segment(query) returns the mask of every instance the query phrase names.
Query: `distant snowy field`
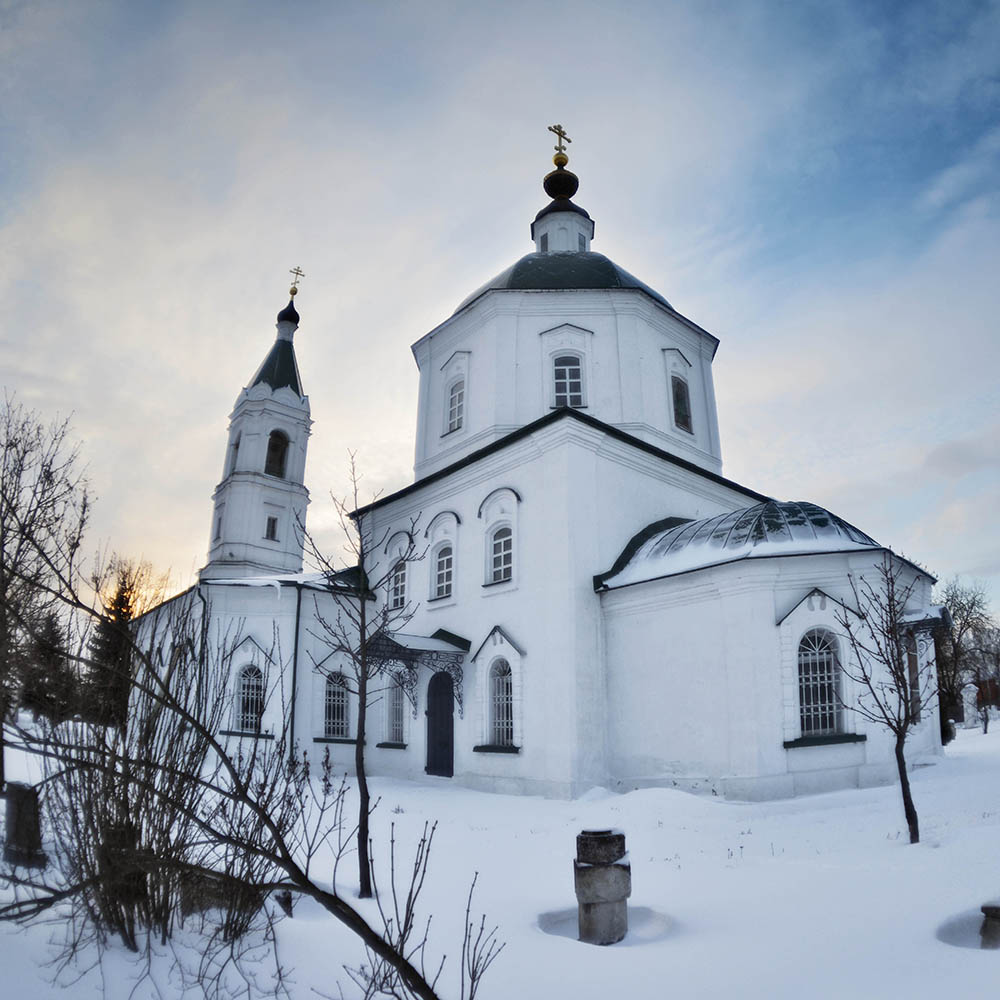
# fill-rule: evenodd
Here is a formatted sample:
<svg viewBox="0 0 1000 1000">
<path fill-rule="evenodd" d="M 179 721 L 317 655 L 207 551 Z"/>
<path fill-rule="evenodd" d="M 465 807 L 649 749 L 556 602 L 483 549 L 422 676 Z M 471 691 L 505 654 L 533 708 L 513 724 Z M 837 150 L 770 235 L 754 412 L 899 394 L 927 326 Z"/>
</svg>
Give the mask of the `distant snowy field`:
<svg viewBox="0 0 1000 1000">
<path fill-rule="evenodd" d="M 466 892 L 474 870 L 481 873 L 473 907 L 485 910 L 507 944 L 484 983 L 481 1000 L 524 997 L 563 1000 L 728 998 L 934 998 L 996 996 L 1000 988 L 1000 952 L 951 947 L 935 937 L 939 925 L 1000 896 L 1000 731 L 964 730 L 938 762 L 913 771 L 914 796 L 921 820 L 922 844 L 910 847 L 896 786 L 756 804 L 730 803 L 663 789 L 617 795 L 596 789 L 575 803 L 462 791 L 444 779 L 418 783 L 378 779 L 372 786 L 381 799 L 374 821 L 377 854 L 384 860 L 390 822 L 403 845 L 413 845 L 425 820 L 439 821 L 422 911 L 434 914 L 430 935 L 434 955 L 446 950 L 450 958 L 438 987 L 444 998 L 457 996 L 457 957 Z M 538 916 L 574 908 L 572 858 L 579 829 L 610 826 L 625 830 L 632 865 L 634 929 L 623 943 L 603 949 L 541 930 Z M 0 996 L 29 998 L 124 997 L 179 996 L 164 961 L 156 983 L 136 983 L 127 958 L 117 947 L 99 975 L 52 983 L 50 924 L 22 930 L 0 925 Z M 279 925 L 281 960 L 290 972 L 292 997 L 340 996 L 356 995 L 341 966 L 361 961 L 354 939 L 319 907 L 298 903 L 294 918 Z M 346 894 L 353 868 L 348 862 L 340 872 Z"/>
</svg>

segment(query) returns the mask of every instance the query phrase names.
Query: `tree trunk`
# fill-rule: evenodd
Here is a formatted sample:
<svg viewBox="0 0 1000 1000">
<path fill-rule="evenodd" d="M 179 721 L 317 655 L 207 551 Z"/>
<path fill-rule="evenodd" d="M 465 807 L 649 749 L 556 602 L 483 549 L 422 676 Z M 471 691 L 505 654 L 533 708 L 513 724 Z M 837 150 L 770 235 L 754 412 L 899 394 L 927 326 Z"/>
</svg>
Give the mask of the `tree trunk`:
<svg viewBox="0 0 1000 1000">
<path fill-rule="evenodd" d="M 917 813 L 912 799 L 904 752 L 905 738 L 897 737 L 895 745 L 895 754 L 905 815 L 909 831 L 910 843 L 914 844 L 919 842 L 919 825 Z"/>
<path fill-rule="evenodd" d="M 355 763 L 359 794 L 359 809 L 357 843 L 359 870 L 359 897 L 365 900 L 372 897 L 369 851 L 369 825 L 370 795 L 367 782 L 364 753 L 365 749 L 368 672 L 367 630 L 366 610 L 364 606 L 365 596 L 362 590 L 359 602 L 360 641 L 358 687 L 358 720 L 355 750 Z"/>
</svg>

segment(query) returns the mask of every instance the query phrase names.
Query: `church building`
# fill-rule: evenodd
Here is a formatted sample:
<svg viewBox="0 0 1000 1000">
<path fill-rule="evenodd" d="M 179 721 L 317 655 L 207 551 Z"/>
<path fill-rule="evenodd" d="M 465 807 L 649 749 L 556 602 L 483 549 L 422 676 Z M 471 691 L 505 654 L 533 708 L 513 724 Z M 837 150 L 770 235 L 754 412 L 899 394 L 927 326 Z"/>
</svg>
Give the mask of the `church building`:
<svg viewBox="0 0 1000 1000">
<path fill-rule="evenodd" d="M 370 538 L 384 540 L 364 568 L 368 580 L 386 578 L 371 604 L 405 613 L 407 620 L 382 646 L 396 656 L 368 710 L 365 760 L 370 773 L 459 783 L 478 789 L 570 797 L 592 788 L 677 787 L 757 800 L 894 780 L 892 735 L 848 710 L 858 693 L 839 666 L 852 656 L 837 617 L 852 606 L 851 578 L 872 577 L 886 557 L 899 567 L 910 592 L 906 620 L 930 622 L 932 578 L 838 516 L 810 502 L 778 500 L 723 477 L 712 365 L 720 341 L 649 286 L 592 248 L 596 222 L 574 199 L 579 179 L 569 171 L 561 127 L 554 168 L 543 180 L 547 200 L 530 225 L 533 249 L 464 299 L 450 316 L 411 345 L 419 376 L 413 482 L 354 513 Z M 196 588 L 215 620 L 239 622 L 243 640 L 233 659 L 228 739 L 248 740 L 272 737 L 286 705 L 295 742 L 319 758 L 329 752 L 337 770 L 352 770 L 357 714 L 348 663 L 331 654 L 318 623 L 337 614 L 326 578 L 302 565 L 310 410 L 293 349 L 299 316 L 293 300 L 277 316 L 277 339 L 231 412 L 222 478 L 213 495 L 209 557 Z M 941 749 L 936 711 L 925 716 L 907 740 L 910 759 Z M 917 643 L 921 669 L 929 665 L 934 643 Z"/>
</svg>

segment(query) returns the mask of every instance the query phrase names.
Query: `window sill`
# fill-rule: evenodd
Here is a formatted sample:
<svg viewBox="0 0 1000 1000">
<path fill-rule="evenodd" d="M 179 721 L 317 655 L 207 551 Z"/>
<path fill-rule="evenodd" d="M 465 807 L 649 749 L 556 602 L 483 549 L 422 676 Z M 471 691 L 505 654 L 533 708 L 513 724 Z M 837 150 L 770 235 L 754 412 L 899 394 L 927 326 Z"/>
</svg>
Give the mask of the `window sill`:
<svg viewBox="0 0 1000 1000">
<path fill-rule="evenodd" d="M 440 435 L 442 440 L 445 438 L 459 434 L 465 429 L 463 425 L 451 430 L 446 431 Z"/>
<path fill-rule="evenodd" d="M 514 582 L 512 577 L 508 579 L 484 582 L 483 588 L 501 587 L 504 586 L 512 587 Z"/>
<path fill-rule="evenodd" d="M 220 731 L 218 735 L 228 737 L 235 737 L 256 739 L 269 740 L 275 740 L 274 733 L 234 730 Z"/>
<path fill-rule="evenodd" d="M 319 737 L 313 737 L 313 743 L 330 744 L 356 744 L 357 742 L 356 738 L 341 738 Z"/>
<path fill-rule="evenodd" d="M 867 738 L 865 734 L 831 734 L 822 736 L 802 737 L 794 740 L 784 741 L 783 748 L 789 749 L 830 745 L 865 742 Z"/>
<path fill-rule="evenodd" d="M 454 603 L 454 594 L 449 594 L 436 597 L 428 598 L 426 604 L 428 605 L 440 602 L 445 602 Z"/>
<path fill-rule="evenodd" d="M 397 742 L 381 742 L 376 744 L 376 748 L 401 750 L 405 750 L 407 747 L 407 743 Z"/>
<path fill-rule="evenodd" d="M 564 405 L 550 404 L 549 409 L 553 411 L 562 409 L 585 410 L 589 408 L 586 404 L 576 405 L 562 404 Z"/>
<path fill-rule="evenodd" d="M 473 752 L 480 753 L 513 754 L 519 754 L 521 747 L 510 745 L 488 745 L 479 745 L 473 747 Z"/>
<path fill-rule="evenodd" d="M 694 433 L 693 429 L 686 428 L 676 424 L 673 425 L 674 430 L 680 431 L 689 435 L 693 438 L 694 437 Z"/>
</svg>

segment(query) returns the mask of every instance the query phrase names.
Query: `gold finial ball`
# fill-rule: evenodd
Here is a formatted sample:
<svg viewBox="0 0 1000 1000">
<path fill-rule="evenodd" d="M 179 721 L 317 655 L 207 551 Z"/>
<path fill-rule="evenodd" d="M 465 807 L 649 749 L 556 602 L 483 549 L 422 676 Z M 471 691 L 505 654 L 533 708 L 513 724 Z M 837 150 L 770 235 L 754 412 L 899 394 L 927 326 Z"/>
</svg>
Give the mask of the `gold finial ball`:
<svg viewBox="0 0 1000 1000">
<path fill-rule="evenodd" d="M 293 285 L 289 290 L 289 292 L 290 296 L 294 297 L 297 293 L 298 291 L 297 287 Z"/>
<path fill-rule="evenodd" d="M 553 157 L 553 163 L 558 168 L 564 168 L 568 163 L 568 156 L 563 152 L 557 152 Z"/>
</svg>

